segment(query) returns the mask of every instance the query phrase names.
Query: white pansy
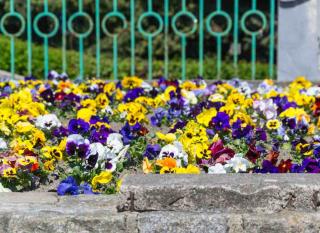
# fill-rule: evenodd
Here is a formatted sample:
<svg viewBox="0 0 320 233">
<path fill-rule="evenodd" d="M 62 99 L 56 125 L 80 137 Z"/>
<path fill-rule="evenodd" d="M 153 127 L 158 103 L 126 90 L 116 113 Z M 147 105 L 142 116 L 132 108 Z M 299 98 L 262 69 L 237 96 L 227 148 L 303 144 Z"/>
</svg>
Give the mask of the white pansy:
<svg viewBox="0 0 320 233">
<path fill-rule="evenodd" d="M 123 162 L 125 159 L 125 157 L 128 151 L 129 147 L 129 145 L 124 146 L 123 148 L 119 153 L 113 160 L 113 161 L 118 162 Z"/>
<path fill-rule="evenodd" d="M 122 162 L 125 160 L 125 156 L 129 148 L 129 145 L 125 145 L 121 151 L 120 151 L 118 155 L 115 154 L 109 151 L 107 156 L 107 162 L 103 165 L 105 165 L 105 170 L 109 171 L 110 172 L 114 172 L 116 169 L 117 163 Z M 111 160 L 110 157 L 113 157 Z M 111 155 L 113 156 L 110 156 Z"/>
<path fill-rule="evenodd" d="M 126 118 L 127 114 L 127 111 L 122 112 L 120 115 L 121 120 L 122 119 Z"/>
<path fill-rule="evenodd" d="M 7 192 L 11 192 L 11 190 L 7 188 L 4 188 L 1 182 L 0 185 L 0 193 Z"/>
<path fill-rule="evenodd" d="M 252 91 L 249 84 L 246 82 L 240 82 L 239 87 L 237 88 L 240 93 L 242 93 L 247 96 L 247 97 L 251 95 Z"/>
<path fill-rule="evenodd" d="M 267 99 L 269 100 L 254 101 L 253 106 L 256 110 L 257 109 L 263 113 L 264 115 L 268 120 L 273 119 L 277 117 L 277 105 L 273 103 L 273 100 L 271 99 Z"/>
<path fill-rule="evenodd" d="M 109 106 L 105 107 L 102 111 L 110 115 L 114 114 L 113 113 L 113 112 L 112 108 L 108 105 Z"/>
<path fill-rule="evenodd" d="M 223 174 L 227 173 L 226 169 L 225 168 L 222 164 L 218 163 L 217 164 L 208 168 L 208 174 Z"/>
<path fill-rule="evenodd" d="M 173 144 L 169 144 L 165 146 L 161 149 L 159 156 L 159 159 L 162 159 L 166 157 L 170 157 L 175 158 L 177 157 L 179 153 L 179 149 L 174 145 Z"/>
<path fill-rule="evenodd" d="M 231 166 L 231 167 L 236 173 L 241 172 L 246 172 L 249 166 L 250 166 L 250 162 L 246 159 L 239 156 L 236 156 L 232 158 L 228 161 L 228 165 Z"/>
<path fill-rule="evenodd" d="M 105 158 L 109 160 L 111 160 L 115 159 L 118 155 L 123 149 L 124 147 L 122 139 L 123 136 L 121 134 L 117 133 L 113 133 L 108 136 L 105 149 L 106 149 L 106 154 Z"/>
<path fill-rule="evenodd" d="M 68 143 L 69 142 L 73 142 L 77 144 L 90 144 L 89 140 L 88 139 L 84 139 L 81 135 L 77 134 L 71 134 L 73 135 L 69 135 L 66 142 Z"/>
<path fill-rule="evenodd" d="M 198 100 L 194 92 L 192 91 L 188 91 L 183 89 L 181 92 L 182 95 L 186 101 L 186 104 L 193 104 L 193 105 L 197 104 Z"/>
<path fill-rule="evenodd" d="M 116 154 L 118 154 L 123 148 L 124 147 L 122 139 L 124 137 L 121 134 L 117 133 L 113 133 L 108 136 L 106 144 L 106 148 L 107 150 L 112 152 Z"/>
<path fill-rule="evenodd" d="M 320 87 L 316 86 L 312 86 L 314 87 L 310 87 L 307 91 L 306 94 L 309 96 L 319 96 L 320 94 Z"/>
<path fill-rule="evenodd" d="M 106 150 L 104 146 L 101 143 L 97 142 L 99 143 L 94 143 L 90 144 L 89 149 L 89 157 L 93 155 L 98 155 L 98 157 L 97 161 L 101 161 L 105 159 L 106 155 Z"/>
<path fill-rule="evenodd" d="M 143 81 L 141 85 L 141 89 L 142 88 L 147 91 L 151 91 L 152 90 L 152 86 L 148 83 L 144 81 Z"/>
<path fill-rule="evenodd" d="M 178 152 L 177 159 L 179 160 L 178 163 L 181 163 L 181 160 L 185 166 L 188 164 L 188 154 L 184 151 L 183 146 L 179 141 L 174 141 L 173 144 L 178 150 Z"/>
<path fill-rule="evenodd" d="M 224 96 L 221 95 L 221 94 L 215 93 L 217 94 L 213 94 L 209 96 L 208 100 L 211 102 L 223 102 L 224 100 Z"/>
<path fill-rule="evenodd" d="M 181 143 L 177 141 L 175 141 L 171 144 L 169 144 L 163 147 L 160 152 L 159 157 L 159 159 L 162 159 L 166 157 L 171 157 L 177 160 L 177 165 L 179 168 L 182 164 L 187 165 L 188 163 L 188 157 L 187 153 L 183 150 L 183 147 Z"/>
<path fill-rule="evenodd" d="M 258 93 L 262 95 L 266 94 L 267 93 L 273 89 L 274 89 L 274 86 L 270 85 L 265 81 L 261 82 L 263 83 L 260 83 L 257 89 Z"/>
<path fill-rule="evenodd" d="M 43 129 L 50 130 L 53 128 L 60 127 L 61 125 L 61 123 L 55 114 L 48 114 L 46 115 L 41 115 L 36 118 L 36 122 L 35 123 L 36 127 Z"/>
<path fill-rule="evenodd" d="M 0 150 L 4 150 L 7 149 L 7 145 L 6 141 L 2 138 L 0 138 Z"/>
</svg>

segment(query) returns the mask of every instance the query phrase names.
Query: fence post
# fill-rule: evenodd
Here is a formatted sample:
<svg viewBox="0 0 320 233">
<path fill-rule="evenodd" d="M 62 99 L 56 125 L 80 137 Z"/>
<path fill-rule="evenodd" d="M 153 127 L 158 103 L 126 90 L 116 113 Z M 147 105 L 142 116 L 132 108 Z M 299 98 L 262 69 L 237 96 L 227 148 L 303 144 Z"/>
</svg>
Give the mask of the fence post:
<svg viewBox="0 0 320 233">
<path fill-rule="evenodd" d="M 320 75 L 319 68 L 319 39 L 320 19 L 319 15 L 320 11 L 320 4 L 318 0 L 311 0 L 307 1 L 303 0 L 280 0 L 279 9 L 279 24 L 278 33 L 279 37 L 278 44 L 278 79 L 281 81 L 289 81 L 295 79 L 296 76 L 305 76 L 309 79 L 315 81 L 319 80 Z"/>
</svg>

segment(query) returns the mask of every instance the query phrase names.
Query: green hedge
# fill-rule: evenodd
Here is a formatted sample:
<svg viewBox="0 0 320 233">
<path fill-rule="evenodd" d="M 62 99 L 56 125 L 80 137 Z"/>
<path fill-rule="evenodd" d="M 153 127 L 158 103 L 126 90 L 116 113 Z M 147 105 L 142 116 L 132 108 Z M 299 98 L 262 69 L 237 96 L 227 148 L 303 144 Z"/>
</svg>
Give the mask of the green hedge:
<svg viewBox="0 0 320 233">
<path fill-rule="evenodd" d="M 26 42 L 16 39 L 15 54 L 15 69 L 17 74 L 27 75 L 27 46 Z M 33 45 L 33 74 L 38 78 L 43 78 L 44 69 L 43 58 L 44 51 L 42 46 L 37 45 Z M 10 40 L 4 37 L 0 37 L 0 69 L 8 71 L 10 70 Z M 79 60 L 79 54 L 74 51 L 68 51 L 67 54 L 68 67 L 67 72 L 71 78 L 77 77 Z M 109 79 L 113 77 L 113 67 L 112 54 L 106 54 L 101 57 L 102 78 Z M 61 62 L 62 54 L 61 49 L 53 48 L 49 48 L 49 57 L 50 69 L 61 72 Z M 209 79 L 215 79 L 217 75 L 216 70 L 216 59 L 213 57 L 207 57 L 204 62 L 204 78 Z M 245 79 L 250 79 L 251 75 L 251 64 L 240 60 L 238 68 L 238 77 Z M 95 58 L 91 55 L 85 54 L 85 72 L 88 76 L 93 77 L 96 69 Z M 169 66 L 170 78 L 181 78 L 181 70 L 180 59 L 172 59 Z M 128 75 L 130 70 L 130 59 L 120 57 L 118 62 L 119 74 L 119 78 Z M 224 61 L 222 68 L 222 79 L 229 79 L 236 76 L 232 62 Z M 198 60 L 188 59 L 187 62 L 187 78 L 193 78 L 197 77 L 198 71 Z M 146 60 L 137 59 L 136 64 L 137 75 L 143 78 L 146 78 L 148 70 Z M 268 77 L 268 65 L 266 64 L 257 63 L 256 79 L 263 79 Z M 163 60 L 155 60 L 153 64 L 154 76 L 159 76 L 163 74 Z"/>
</svg>

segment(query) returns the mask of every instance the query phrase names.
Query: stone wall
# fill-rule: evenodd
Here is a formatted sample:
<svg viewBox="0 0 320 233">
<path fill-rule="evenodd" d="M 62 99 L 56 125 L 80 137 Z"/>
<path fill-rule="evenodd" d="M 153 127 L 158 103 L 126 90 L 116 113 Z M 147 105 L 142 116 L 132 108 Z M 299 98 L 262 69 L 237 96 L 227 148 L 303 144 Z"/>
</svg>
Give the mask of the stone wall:
<svg viewBox="0 0 320 233">
<path fill-rule="evenodd" d="M 319 61 L 320 50 L 319 46 L 320 14 L 320 0 L 279 0 L 278 33 L 278 81 L 289 81 L 294 79 L 298 76 L 306 76 L 309 80 L 318 81 L 320 76 Z"/>
<path fill-rule="evenodd" d="M 120 195 L 106 196 L 102 195 L 82 196 L 69 196 L 59 197 L 53 193 L 0 193 L 0 232 L 159 232 L 230 232 L 282 232 L 320 232 L 320 179 L 319 175 L 298 174 L 274 175 L 229 174 L 227 175 L 176 175 L 138 175 L 125 177 Z"/>
</svg>

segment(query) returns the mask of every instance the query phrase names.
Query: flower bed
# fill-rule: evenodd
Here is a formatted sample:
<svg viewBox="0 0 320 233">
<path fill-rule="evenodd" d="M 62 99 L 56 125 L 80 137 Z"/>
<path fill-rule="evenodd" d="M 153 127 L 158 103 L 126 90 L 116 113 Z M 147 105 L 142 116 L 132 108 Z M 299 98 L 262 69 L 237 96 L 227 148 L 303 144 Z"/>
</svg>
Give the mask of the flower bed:
<svg viewBox="0 0 320 233">
<path fill-rule="evenodd" d="M 248 82 L 234 80 L 226 82 L 218 81 L 209 84 L 200 79 L 182 82 L 160 79 L 149 84 L 136 77 L 127 77 L 117 83 L 94 79 L 78 84 L 68 80 L 67 75 L 51 72 L 48 82 L 27 78 L 23 81 L 13 81 L 0 84 L 1 97 L 0 104 L 0 191 L 57 190 L 59 195 L 69 194 L 116 193 L 120 186 L 122 176 L 127 173 L 173 173 L 180 174 L 219 173 L 237 173 L 241 172 L 258 173 L 319 173 L 320 141 L 319 133 L 320 97 L 320 87 L 314 86 L 303 77 L 299 77 L 287 87 L 276 86 L 271 80 L 266 80 L 253 89 Z"/>
</svg>

